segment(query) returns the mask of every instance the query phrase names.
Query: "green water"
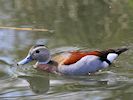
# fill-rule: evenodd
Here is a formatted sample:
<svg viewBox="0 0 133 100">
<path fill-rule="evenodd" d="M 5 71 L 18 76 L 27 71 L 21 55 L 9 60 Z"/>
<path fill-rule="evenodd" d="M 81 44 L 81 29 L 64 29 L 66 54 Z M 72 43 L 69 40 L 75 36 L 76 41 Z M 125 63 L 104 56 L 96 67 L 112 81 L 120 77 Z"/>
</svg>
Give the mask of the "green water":
<svg viewBox="0 0 133 100">
<path fill-rule="evenodd" d="M 133 0 L 1 0 L 0 3 L 0 99 L 3 100 L 70 100 L 106 100 L 132 100 L 133 96 L 133 30 Z M 32 66 L 35 62 L 29 64 L 22 67 L 16 67 L 14 64 L 19 61 L 26 56 L 29 49 L 32 45 L 39 44 L 44 44 L 51 50 L 52 54 L 63 51 L 76 50 L 93 50 L 98 49 L 102 50 L 108 48 L 130 47 L 130 49 L 119 57 L 111 67 L 95 75 L 91 76 L 80 76 L 76 77 L 54 75 L 38 71 L 32 68 Z M 43 29 L 47 29 L 50 31 L 30 31 L 19 29 L 20 30 L 10 29 L 9 27 L 26 28 Z M 7 26 L 8 28 L 2 28 Z"/>
</svg>

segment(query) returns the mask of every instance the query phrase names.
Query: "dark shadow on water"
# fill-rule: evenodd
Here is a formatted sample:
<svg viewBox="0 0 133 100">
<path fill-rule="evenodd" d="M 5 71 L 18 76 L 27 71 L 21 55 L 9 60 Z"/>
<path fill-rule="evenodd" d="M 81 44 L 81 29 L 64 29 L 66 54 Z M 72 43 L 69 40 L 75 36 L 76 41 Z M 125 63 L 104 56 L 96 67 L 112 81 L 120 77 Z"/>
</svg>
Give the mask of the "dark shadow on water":
<svg viewBox="0 0 133 100">
<path fill-rule="evenodd" d="M 13 66 L 16 68 L 12 68 L 12 69 L 15 75 L 16 73 L 17 77 L 25 80 L 29 83 L 29 86 L 34 93 L 39 94 L 46 93 L 49 89 L 50 85 L 49 80 L 49 73 L 44 72 L 40 71 L 34 69 L 33 66 Z"/>
<path fill-rule="evenodd" d="M 24 79 L 28 82 L 30 87 L 33 92 L 37 94 L 41 94 L 46 93 L 49 89 L 50 86 L 49 81 L 49 76 L 36 76 L 32 75 L 34 76 L 18 76 L 18 78 L 20 78 Z"/>
</svg>

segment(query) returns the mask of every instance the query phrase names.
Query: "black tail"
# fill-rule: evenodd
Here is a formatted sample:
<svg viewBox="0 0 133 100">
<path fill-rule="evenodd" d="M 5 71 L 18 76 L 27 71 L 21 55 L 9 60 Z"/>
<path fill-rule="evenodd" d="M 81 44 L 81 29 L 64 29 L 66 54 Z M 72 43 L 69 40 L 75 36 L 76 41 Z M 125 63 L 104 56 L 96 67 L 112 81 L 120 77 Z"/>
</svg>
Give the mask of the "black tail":
<svg viewBox="0 0 133 100">
<path fill-rule="evenodd" d="M 124 52 L 128 50 L 128 48 L 118 48 L 120 49 L 116 49 L 115 52 L 119 55 Z"/>
</svg>

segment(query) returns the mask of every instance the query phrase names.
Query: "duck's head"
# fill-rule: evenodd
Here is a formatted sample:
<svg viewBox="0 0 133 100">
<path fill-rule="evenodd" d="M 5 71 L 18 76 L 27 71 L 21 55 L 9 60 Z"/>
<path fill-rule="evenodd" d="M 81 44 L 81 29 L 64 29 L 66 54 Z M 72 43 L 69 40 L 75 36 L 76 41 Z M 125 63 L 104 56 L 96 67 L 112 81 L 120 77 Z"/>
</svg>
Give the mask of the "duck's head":
<svg viewBox="0 0 133 100">
<path fill-rule="evenodd" d="M 33 46 L 29 51 L 28 55 L 25 57 L 27 58 L 25 58 L 19 62 L 18 61 L 18 65 L 23 65 L 28 63 L 32 61 L 32 60 L 36 60 L 38 63 L 42 64 L 46 64 L 50 61 L 51 57 L 50 52 L 48 49 L 49 48 L 47 48 L 43 45 L 35 45 L 37 46 Z"/>
</svg>

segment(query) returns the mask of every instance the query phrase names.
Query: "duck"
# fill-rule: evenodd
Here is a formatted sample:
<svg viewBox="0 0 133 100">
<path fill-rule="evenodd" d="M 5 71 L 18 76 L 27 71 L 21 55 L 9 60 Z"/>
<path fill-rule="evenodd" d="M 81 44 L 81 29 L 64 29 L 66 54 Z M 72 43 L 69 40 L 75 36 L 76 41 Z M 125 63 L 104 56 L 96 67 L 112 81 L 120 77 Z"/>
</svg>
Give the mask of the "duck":
<svg viewBox="0 0 133 100">
<path fill-rule="evenodd" d="M 118 56 L 122 53 L 128 50 L 128 48 L 109 49 L 108 49 L 101 51 L 102 50 L 91 51 L 79 51 L 81 50 L 69 51 L 63 52 L 53 57 L 50 51 L 46 46 L 42 45 L 35 45 L 34 47 L 33 45 L 29 51 L 28 55 L 22 60 L 17 63 L 17 65 L 21 65 L 21 66 L 26 64 L 30 62 L 35 60 L 36 61 L 36 65 L 35 63 L 34 68 L 44 71 L 52 73 L 58 73 L 62 75 L 86 75 L 91 73 L 95 73 L 98 72 L 98 71 L 109 67 Z"/>
</svg>

